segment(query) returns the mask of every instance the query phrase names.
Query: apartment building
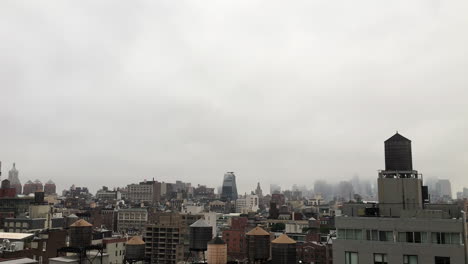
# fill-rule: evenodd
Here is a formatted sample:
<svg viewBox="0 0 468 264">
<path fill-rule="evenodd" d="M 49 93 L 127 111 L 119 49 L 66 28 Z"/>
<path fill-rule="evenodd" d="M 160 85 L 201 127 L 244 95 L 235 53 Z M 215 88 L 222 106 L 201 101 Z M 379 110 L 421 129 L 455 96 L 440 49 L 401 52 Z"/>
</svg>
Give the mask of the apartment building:
<svg viewBox="0 0 468 264">
<path fill-rule="evenodd" d="M 182 215 L 177 213 L 159 213 L 153 216 L 155 221 L 145 227 L 144 239 L 146 244 L 145 251 L 145 255 L 150 259 L 151 263 L 178 263 L 184 260 L 184 253 L 186 248 L 185 241 L 187 240 L 188 232 L 188 227 L 186 223 L 186 219 L 183 219 Z"/>
<path fill-rule="evenodd" d="M 131 201 L 136 203 L 141 202 L 146 202 L 150 203 L 155 204 L 159 202 L 161 198 L 161 183 L 153 180 L 154 181 L 144 181 L 137 184 L 129 184 L 127 187 L 127 198 Z"/>
<path fill-rule="evenodd" d="M 148 221 L 148 211 L 144 208 L 129 208 L 127 209 L 122 209 L 118 210 L 117 217 L 117 231 L 123 233 L 134 234 L 138 234 L 143 231 L 145 226 Z"/>
<path fill-rule="evenodd" d="M 379 204 L 360 204 L 344 205 L 342 216 L 336 217 L 335 221 L 337 236 L 333 243 L 333 262 L 347 264 L 385 264 L 392 263 L 415 264 L 466 264 L 468 253 L 466 239 L 466 205 L 444 205 L 432 206 L 428 205 L 427 188 L 423 185 L 422 176 L 412 166 L 411 141 L 397 133 L 397 134 L 385 141 L 385 170 L 379 172 L 378 183 Z"/>
</svg>

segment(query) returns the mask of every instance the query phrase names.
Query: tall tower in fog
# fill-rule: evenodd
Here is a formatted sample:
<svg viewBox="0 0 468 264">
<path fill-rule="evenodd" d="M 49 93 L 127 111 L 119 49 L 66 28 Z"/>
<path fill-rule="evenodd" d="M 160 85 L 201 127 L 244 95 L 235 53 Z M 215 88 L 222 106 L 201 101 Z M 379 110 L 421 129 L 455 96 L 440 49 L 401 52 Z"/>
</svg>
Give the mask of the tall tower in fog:
<svg viewBox="0 0 468 264">
<path fill-rule="evenodd" d="M 224 174 L 221 197 L 222 200 L 230 200 L 232 201 L 237 200 L 238 196 L 236 184 L 236 178 L 233 172 L 228 172 Z"/>
<path fill-rule="evenodd" d="M 23 193 L 22 192 L 22 187 L 21 183 L 19 179 L 19 172 L 16 168 L 15 163 L 13 163 L 13 167 L 12 168 L 9 172 L 8 180 L 10 181 L 10 185 L 11 187 L 16 189 L 16 193 L 19 194 Z"/>
</svg>

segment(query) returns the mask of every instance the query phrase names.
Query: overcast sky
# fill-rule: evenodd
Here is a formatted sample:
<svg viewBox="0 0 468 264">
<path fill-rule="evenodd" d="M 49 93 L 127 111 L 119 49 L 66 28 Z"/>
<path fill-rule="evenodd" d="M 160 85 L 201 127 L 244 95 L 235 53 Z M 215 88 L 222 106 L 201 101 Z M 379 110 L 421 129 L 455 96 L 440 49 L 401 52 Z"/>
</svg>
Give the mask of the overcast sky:
<svg viewBox="0 0 468 264">
<path fill-rule="evenodd" d="M 271 182 L 289 187 L 294 184 L 311 186 L 316 178 L 336 181 L 358 175 L 363 178 L 376 179 L 378 169 L 384 169 L 383 141 L 398 131 L 413 141 L 414 167 L 425 175 L 451 179 L 454 192 L 468 185 L 468 0 L 378 1 L 173 1 L 13 1 L 2 0 L 0 4 L 0 156 L 5 176 L 15 160 L 23 183 L 30 179 L 54 180 L 60 190 L 73 184 L 90 187 L 94 192 L 102 185 L 113 187 L 152 178 L 172 183 L 175 179 L 218 187 L 225 171 L 236 171 L 239 192 L 252 191 L 259 180 L 267 193 Z"/>
</svg>

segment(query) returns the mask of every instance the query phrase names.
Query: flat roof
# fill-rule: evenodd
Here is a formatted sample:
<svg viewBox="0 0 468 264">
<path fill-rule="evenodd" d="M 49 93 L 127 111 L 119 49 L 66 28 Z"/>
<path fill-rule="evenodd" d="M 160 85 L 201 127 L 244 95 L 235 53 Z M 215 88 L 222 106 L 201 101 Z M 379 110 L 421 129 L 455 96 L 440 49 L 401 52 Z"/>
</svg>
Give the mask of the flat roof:
<svg viewBox="0 0 468 264">
<path fill-rule="evenodd" d="M 19 259 L 15 259 L 11 260 L 1 261 L 2 264 L 23 264 L 38 263 L 38 261 L 28 258 L 21 258 Z"/>
<path fill-rule="evenodd" d="M 21 240 L 30 237 L 35 235 L 32 233 L 16 233 L 4 232 L 0 232 L 0 239 L 8 239 Z"/>
<path fill-rule="evenodd" d="M 79 262 L 79 260 L 77 256 L 66 256 L 64 257 L 60 257 L 50 258 L 49 261 L 54 260 L 52 261 L 58 262 L 71 263 L 75 262 Z"/>
</svg>

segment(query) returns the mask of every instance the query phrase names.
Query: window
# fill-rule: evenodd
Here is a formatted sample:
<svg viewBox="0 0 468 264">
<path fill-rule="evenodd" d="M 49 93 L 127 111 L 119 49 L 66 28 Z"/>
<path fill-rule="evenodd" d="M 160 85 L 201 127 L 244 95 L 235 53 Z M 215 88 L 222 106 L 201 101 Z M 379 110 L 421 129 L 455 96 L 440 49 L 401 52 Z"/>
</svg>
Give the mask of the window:
<svg viewBox="0 0 468 264">
<path fill-rule="evenodd" d="M 391 231 L 381 231 L 377 232 L 379 233 L 379 241 L 393 241 L 393 232 Z"/>
<path fill-rule="evenodd" d="M 358 264 L 358 253 L 356 252 L 345 252 L 345 264 Z"/>
<path fill-rule="evenodd" d="M 418 256 L 414 255 L 404 255 L 403 258 L 403 264 L 418 264 Z"/>
<path fill-rule="evenodd" d="M 338 229 L 338 233 L 337 235 L 338 239 L 345 239 L 345 229 Z"/>
<path fill-rule="evenodd" d="M 378 237 L 378 231 L 376 230 L 366 230 L 366 239 L 369 240 L 377 241 L 379 240 Z"/>
<path fill-rule="evenodd" d="M 338 232 L 338 238 L 348 240 L 361 240 L 362 238 L 362 230 L 360 229 L 339 229 Z"/>
<path fill-rule="evenodd" d="M 460 233 L 451 233 L 437 232 L 433 232 L 432 235 L 432 243 L 439 244 L 461 244 L 461 238 Z"/>
<path fill-rule="evenodd" d="M 435 259 L 435 264 L 450 264 L 450 257 L 444 257 L 436 256 Z"/>
<path fill-rule="evenodd" d="M 426 243 L 427 241 L 427 233 L 425 232 L 398 232 L 398 242 L 417 243 Z"/>
<path fill-rule="evenodd" d="M 388 264 L 387 259 L 387 254 L 376 253 L 375 255 L 374 253 L 374 264 Z"/>
</svg>

